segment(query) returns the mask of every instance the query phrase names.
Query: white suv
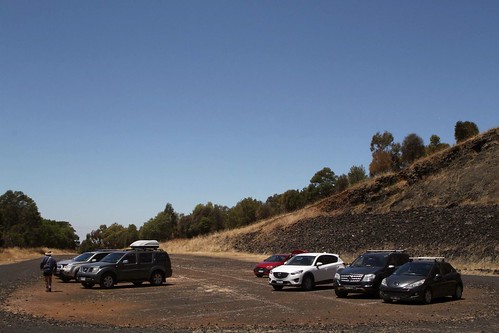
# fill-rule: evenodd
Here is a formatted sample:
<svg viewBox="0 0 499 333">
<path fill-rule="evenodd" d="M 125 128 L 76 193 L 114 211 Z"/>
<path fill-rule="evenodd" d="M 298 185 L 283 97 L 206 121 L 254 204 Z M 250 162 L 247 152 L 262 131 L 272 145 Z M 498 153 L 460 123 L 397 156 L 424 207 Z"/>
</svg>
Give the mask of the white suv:
<svg viewBox="0 0 499 333">
<path fill-rule="evenodd" d="M 325 253 L 304 253 L 293 257 L 283 265 L 272 269 L 269 275 L 269 284 L 276 290 L 280 290 L 284 287 L 301 287 L 301 289 L 307 291 L 313 289 L 315 285 L 332 283 L 337 270 L 345 267 L 343 260 L 337 254 Z"/>
</svg>

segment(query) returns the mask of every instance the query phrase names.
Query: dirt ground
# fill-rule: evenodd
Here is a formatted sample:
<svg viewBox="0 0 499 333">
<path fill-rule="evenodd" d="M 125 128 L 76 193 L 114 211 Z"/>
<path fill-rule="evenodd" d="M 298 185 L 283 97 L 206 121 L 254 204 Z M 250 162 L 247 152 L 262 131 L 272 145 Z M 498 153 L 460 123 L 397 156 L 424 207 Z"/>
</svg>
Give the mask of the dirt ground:
<svg viewBox="0 0 499 333">
<path fill-rule="evenodd" d="M 289 288 L 275 292 L 267 283 L 267 278 L 256 278 L 252 271 L 253 263 L 246 260 L 195 256 L 191 255 L 172 255 L 173 275 L 164 286 L 150 286 L 146 283 L 138 288 L 128 283 L 118 284 L 114 289 L 104 290 L 99 288 L 85 289 L 77 282 L 63 283 L 56 278 L 51 294 L 44 291 L 42 278 L 35 279 L 22 288 L 17 288 L 3 304 L 3 310 L 16 314 L 29 314 L 34 316 L 72 322 L 101 324 L 123 327 L 167 327 L 195 329 L 217 328 L 227 330 L 253 327 L 266 328 L 291 326 L 296 327 L 323 327 L 334 326 L 351 327 L 379 325 L 383 327 L 407 327 L 407 323 L 429 325 L 438 329 L 440 325 L 463 322 L 479 322 L 486 323 L 485 331 L 499 329 L 497 293 L 499 285 L 499 276 L 480 277 L 464 276 L 465 288 L 462 300 L 454 301 L 450 298 L 438 300 L 429 305 L 409 303 L 399 304 L 385 304 L 380 300 L 357 295 L 342 299 L 337 299 L 331 286 L 319 287 L 309 293 Z"/>
</svg>

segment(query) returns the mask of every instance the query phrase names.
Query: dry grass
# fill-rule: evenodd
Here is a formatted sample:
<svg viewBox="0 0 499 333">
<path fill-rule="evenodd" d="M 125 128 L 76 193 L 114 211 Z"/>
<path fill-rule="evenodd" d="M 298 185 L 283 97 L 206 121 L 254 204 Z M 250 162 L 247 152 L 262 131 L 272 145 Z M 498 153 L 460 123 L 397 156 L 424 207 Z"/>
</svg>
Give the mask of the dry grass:
<svg viewBox="0 0 499 333">
<path fill-rule="evenodd" d="M 11 248 L 0 248 L 0 265 L 13 263 L 21 261 L 33 259 L 40 258 L 49 250 L 48 248 L 24 248 L 15 247 Z M 63 255 L 74 254 L 74 251 L 66 250 L 50 249 L 55 256 L 59 255 Z"/>
<path fill-rule="evenodd" d="M 228 246 L 226 240 L 239 230 L 232 230 L 232 231 L 204 236 L 191 239 L 180 239 L 169 241 L 166 243 L 161 243 L 161 247 L 171 253 L 175 254 L 189 254 L 202 256 L 221 257 L 228 257 L 250 262 L 259 262 L 267 256 L 273 253 L 252 253 L 238 252 Z M 463 274 L 476 275 L 496 275 L 499 270 L 499 263 L 492 258 L 476 258 L 472 256 L 460 257 L 456 257 L 448 259 L 456 269 Z M 412 250 L 414 256 L 441 256 L 441 253 L 428 253 L 426 248 Z M 351 263 L 362 251 L 358 253 L 338 253 L 347 264 Z M 383 249 L 391 249 L 396 247 L 387 245 Z"/>
</svg>

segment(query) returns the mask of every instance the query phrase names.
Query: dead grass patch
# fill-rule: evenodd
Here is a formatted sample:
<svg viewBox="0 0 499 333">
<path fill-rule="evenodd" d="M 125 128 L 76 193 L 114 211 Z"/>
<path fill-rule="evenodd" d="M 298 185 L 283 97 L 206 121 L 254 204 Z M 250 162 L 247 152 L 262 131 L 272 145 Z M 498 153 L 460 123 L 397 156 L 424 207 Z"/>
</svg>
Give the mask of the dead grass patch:
<svg viewBox="0 0 499 333">
<path fill-rule="evenodd" d="M 13 247 L 11 248 L 0 248 L 0 265 L 14 263 L 26 260 L 41 258 L 47 251 L 51 250 L 55 256 L 60 255 L 68 255 L 76 253 L 70 250 L 51 249 L 45 248 L 25 248 Z"/>
</svg>

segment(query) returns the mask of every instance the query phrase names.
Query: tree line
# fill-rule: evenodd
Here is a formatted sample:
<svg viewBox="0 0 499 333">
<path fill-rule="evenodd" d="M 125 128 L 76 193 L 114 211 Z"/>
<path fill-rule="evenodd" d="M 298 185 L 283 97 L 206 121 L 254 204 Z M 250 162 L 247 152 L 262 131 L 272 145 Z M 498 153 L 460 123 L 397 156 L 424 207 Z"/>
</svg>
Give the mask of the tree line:
<svg viewBox="0 0 499 333">
<path fill-rule="evenodd" d="M 197 205 L 190 214 L 185 215 L 176 212 L 170 203 L 166 204 L 165 208 L 154 217 L 150 219 L 139 228 L 132 223 L 127 227 L 115 222 L 109 226 L 103 225 L 87 234 L 79 247 L 80 252 L 101 248 L 124 248 L 137 239 L 153 239 L 164 241 L 176 238 L 189 238 L 218 231 L 242 227 L 270 217 L 297 210 L 317 201 L 332 195 L 367 179 L 384 173 L 397 171 L 409 165 L 420 158 L 431 155 L 450 146 L 446 143 L 441 143 L 439 135 L 432 135 L 429 140 L 429 144 L 425 145 L 423 139 L 414 133 L 407 135 L 401 143 L 395 142 L 392 134 L 387 131 L 373 135 L 370 145 L 372 156 L 368 175 L 363 165 L 352 166 L 347 174 L 337 175 L 330 167 L 325 167 L 315 173 L 307 186 L 300 190 L 288 190 L 283 193 L 270 196 L 263 202 L 250 197 L 242 199 L 233 207 L 218 205 L 211 202 Z M 78 240 L 74 230 L 68 222 L 49 221 L 42 218 L 33 200 L 20 192 L 7 191 L 0 199 L 0 246 L 39 246 L 43 245 L 56 248 L 73 248 Z M 479 133 L 477 125 L 468 121 L 464 122 L 458 121 L 455 126 L 454 134 L 457 144 Z"/>
<path fill-rule="evenodd" d="M 79 238 L 75 231 L 69 222 L 49 220 L 41 217 L 36 204 L 33 200 L 22 192 L 9 190 L 0 197 L 0 247 L 35 247 L 44 246 L 53 248 L 68 249 L 73 249 L 79 245 Z"/>
</svg>

